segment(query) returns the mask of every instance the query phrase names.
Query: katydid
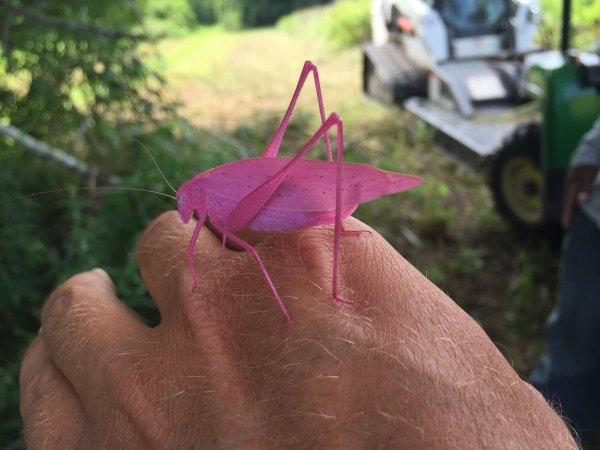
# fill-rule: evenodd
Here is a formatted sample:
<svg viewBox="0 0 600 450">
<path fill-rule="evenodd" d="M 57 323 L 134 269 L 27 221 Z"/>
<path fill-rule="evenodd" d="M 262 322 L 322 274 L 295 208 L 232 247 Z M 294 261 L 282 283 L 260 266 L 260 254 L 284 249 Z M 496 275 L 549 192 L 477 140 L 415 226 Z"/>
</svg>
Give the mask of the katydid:
<svg viewBox="0 0 600 450">
<path fill-rule="evenodd" d="M 255 259 L 276 300 L 279 308 L 290 326 L 292 321 L 264 265 L 254 247 L 235 235 L 237 231 L 244 229 L 266 232 L 284 232 L 302 229 L 322 224 L 334 224 L 332 296 L 337 303 L 351 305 L 356 302 L 345 299 L 337 293 L 337 272 L 340 236 L 345 231 L 341 221 L 352 214 L 360 203 L 369 201 L 384 195 L 396 193 L 410 189 L 421 183 L 420 177 L 385 171 L 366 165 L 343 162 L 343 125 L 339 116 L 333 112 L 326 119 L 318 73 L 315 65 L 308 60 L 304 66 L 289 106 L 276 133 L 261 157 L 251 158 L 225 164 L 201 173 L 185 183 L 178 189 L 176 195 L 178 212 L 183 222 L 187 224 L 196 213 L 198 220 L 188 247 L 187 260 L 193 283 L 193 288 L 197 287 L 199 281 L 193 263 L 194 250 L 199 233 L 207 217 L 216 230 L 222 233 L 223 245 L 227 239 L 249 252 Z M 294 158 L 277 157 L 279 147 L 298 97 L 306 79 L 312 71 L 314 79 L 322 125 Z M 321 137 L 325 137 L 327 160 L 308 160 L 302 159 Z M 335 125 L 337 134 L 336 145 L 336 162 L 333 161 L 328 132 Z"/>
</svg>

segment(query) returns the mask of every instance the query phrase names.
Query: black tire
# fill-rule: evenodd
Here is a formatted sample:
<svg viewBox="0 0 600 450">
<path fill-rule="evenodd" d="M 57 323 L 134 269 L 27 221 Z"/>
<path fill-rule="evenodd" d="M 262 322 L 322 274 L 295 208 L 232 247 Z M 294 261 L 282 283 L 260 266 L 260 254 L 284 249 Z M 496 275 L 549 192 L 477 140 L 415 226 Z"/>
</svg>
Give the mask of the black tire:
<svg viewBox="0 0 600 450">
<path fill-rule="evenodd" d="M 497 210 L 504 217 L 519 231 L 538 234 L 546 234 L 556 226 L 548 220 L 545 213 L 544 177 L 541 164 L 540 125 L 533 123 L 521 126 L 516 129 L 512 136 L 505 140 L 502 147 L 493 159 L 490 171 L 490 186 Z"/>
</svg>

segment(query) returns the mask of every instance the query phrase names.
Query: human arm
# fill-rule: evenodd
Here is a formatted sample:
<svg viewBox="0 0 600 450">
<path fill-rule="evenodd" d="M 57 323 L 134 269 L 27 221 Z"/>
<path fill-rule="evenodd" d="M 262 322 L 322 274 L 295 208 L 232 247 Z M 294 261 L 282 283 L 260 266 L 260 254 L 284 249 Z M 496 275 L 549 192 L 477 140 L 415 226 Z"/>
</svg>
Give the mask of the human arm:
<svg viewBox="0 0 600 450">
<path fill-rule="evenodd" d="M 600 117 L 589 132 L 585 134 L 572 157 L 565 183 L 561 223 L 564 228 L 568 228 L 571 220 L 574 208 L 578 204 L 588 201 L 591 195 L 593 186 L 600 167 Z"/>
<path fill-rule="evenodd" d="M 200 233 L 195 260 L 201 282 L 194 295 L 185 294 L 191 283 L 184 257 L 194 224 L 182 225 L 175 213 L 166 213 L 149 226 L 136 249 L 141 272 L 162 317 L 160 325 L 151 329 L 117 299 L 109 278 L 101 271 L 87 272 L 70 279 L 50 296 L 42 313 L 42 331 L 26 355 L 21 372 L 21 407 L 27 444 L 32 448 L 382 448 L 567 448 L 576 446 L 562 420 L 530 385 L 521 380 L 478 325 L 469 316 L 406 261 L 375 232 L 344 238 L 341 246 L 340 287 L 348 297 L 365 300 L 369 305 L 353 309 L 336 305 L 330 298 L 332 228 L 319 226 L 301 232 L 260 237 L 256 246 L 296 325 L 290 329 L 276 307 L 270 291 L 250 255 L 227 250 L 224 261 L 219 261 L 220 240 L 206 229 Z M 345 223 L 349 230 L 370 229 L 354 219 Z"/>
</svg>

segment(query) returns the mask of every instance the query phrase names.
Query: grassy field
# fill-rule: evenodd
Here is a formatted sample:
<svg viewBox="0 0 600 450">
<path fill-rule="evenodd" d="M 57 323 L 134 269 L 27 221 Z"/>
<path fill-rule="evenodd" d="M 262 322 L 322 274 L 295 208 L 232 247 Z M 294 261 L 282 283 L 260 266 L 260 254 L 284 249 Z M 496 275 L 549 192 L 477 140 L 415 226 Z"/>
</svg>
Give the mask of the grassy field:
<svg viewBox="0 0 600 450">
<path fill-rule="evenodd" d="M 181 115 L 185 120 L 172 131 L 157 130 L 151 149 L 172 184 L 179 185 L 198 172 L 226 161 L 259 155 L 272 136 L 288 104 L 304 61 L 309 59 L 318 65 L 327 112 L 337 111 L 345 121 L 345 159 L 424 177 L 424 182 L 418 189 L 362 205 L 354 215 L 379 231 L 399 252 L 449 295 L 481 324 L 518 372 L 526 376 L 541 351 L 543 323 L 555 299 L 558 249 L 546 243 L 526 241 L 511 231 L 494 210 L 484 176 L 459 164 L 436 147 L 432 133 L 423 123 L 398 108 L 385 108 L 367 101 L 361 93 L 361 56 L 359 47 L 335 48 L 326 36 L 328 9 L 316 8 L 287 16 L 275 27 L 234 32 L 208 27 L 186 36 L 163 40 L 155 47 L 142 49 L 149 64 L 165 73 L 168 83 L 166 96 L 181 102 Z M 72 274 L 96 266 L 106 267 L 115 280 L 120 296 L 151 322 L 157 318 L 138 275 L 132 250 L 137 236 L 153 216 L 175 205 L 153 197 L 129 193 L 108 196 L 75 192 L 16 200 L 19 195 L 78 184 L 69 173 L 14 149 L 0 152 L 0 218 L 0 266 L 0 290 L 6 293 L 0 320 L 0 333 L 7 350 L 0 360 L 0 443 L 18 438 L 16 375 L 23 350 L 39 328 L 39 309 L 51 287 Z M 94 163 L 121 176 L 126 186 L 162 190 L 167 188 L 138 142 L 145 135 L 143 130 L 124 130 L 132 135 L 126 148 L 95 157 Z M 319 126 L 315 92 L 309 80 L 283 142 L 282 153 L 292 155 Z M 314 158 L 323 157 L 322 146 L 311 153 Z"/>
</svg>

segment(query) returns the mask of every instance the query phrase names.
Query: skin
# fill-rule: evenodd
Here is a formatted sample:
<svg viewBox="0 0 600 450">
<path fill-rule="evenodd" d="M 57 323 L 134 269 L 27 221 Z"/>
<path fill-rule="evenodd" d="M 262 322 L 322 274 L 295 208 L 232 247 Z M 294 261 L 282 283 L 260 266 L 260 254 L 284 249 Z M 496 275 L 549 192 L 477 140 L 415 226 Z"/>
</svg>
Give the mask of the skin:
<svg viewBox="0 0 600 450">
<path fill-rule="evenodd" d="M 569 171 L 565 182 L 563 205 L 561 219 L 561 223 L 564 229 L 569 228 L 575 205 L 585 202 L 589 200 L 596 177 L 598 175 L 599 167 L 595 165 L 584 165 L 573 168 Z"/>
<path fill-rule="evenodd" d="M 142 235 L 136 251 L 141 273 L 162 317 L 160 325 L 150 329 L 116 297 L 112 281 L 99 269 L 73 276 L 49 296 L 42 313 L 42 330 L 25 355 L 21 371 L 21 409 L 29 448 L 241 448 L 245 449 L 384 448 L 577 448 L 565 423 L 530 385 L 520 379 L 480 327 L 449 298 L 406 261 L 377 233 L 353 218 L 344 222 L 347 229 L 371 232 L 342 238 L 339 287 L 350 298 L 364 300 L 367 304 L 354 309 L 337 305 L 330 299 L 332 227 L 316 227 L 296 233 L 244 236 L 256 246 L 296 325 L 289 329 L 251 255 L 226 249 L 225 260 L 219 261 L 220 239 L 207 229 L 201 231 L 194 259 L 201 283 L 193 294 L 186 293 L 192 281 L 186 266 L 186 248 L 195 223 L 184 225 L 173 211 L 160 216 Z"/>
</svg>

